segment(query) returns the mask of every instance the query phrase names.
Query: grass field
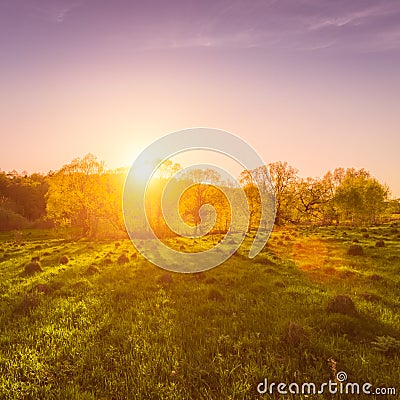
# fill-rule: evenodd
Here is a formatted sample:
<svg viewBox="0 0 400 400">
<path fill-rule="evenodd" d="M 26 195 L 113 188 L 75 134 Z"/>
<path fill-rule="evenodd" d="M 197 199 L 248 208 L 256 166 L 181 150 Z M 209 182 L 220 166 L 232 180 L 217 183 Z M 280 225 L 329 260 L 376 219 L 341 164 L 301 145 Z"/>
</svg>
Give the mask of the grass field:
<svg viewBox="0 0 400 400">
<path fill-rule="evenodd" d="M 326 399 L 399 398 L 400 387 L 400 223 L 364 229 L 345 227 L 312 227 L 275 229 L 264 251 L 252 260 L 246 258 L 252 237 L 247 238 L 238 252 L 224 264 L 205 273 L 189 274 L 170 273 L 153 266 L 139 255 L 129 240 L 111 241 L 73 240 L 55 236 L 52 231 L 28 231 L 16 240 L 12 234 L 1 234 L 0 242 L 0 399 L 238 399 L 267 398 Z M 269 382 L 314 382 L 318 384 L 334 378 L 337 371 L 345 371 L 350 382 L 369 382 L 375 387 L 397 387 L 397 396 L 281 395 L 258 395 L 257 384 L 267 378 Z M 173 240 L 171 245 L 196 250 L 209 247 L 213 237 L 195 241 Z M 356 308 L 337 310 L 331 300 L 338 294 L 349 296 Z M 39 257 L 41 271 L 34 273 L 25 272 L 33 257 Z M 353 256 L 346 253 L 355 243 L 362 247 L 365 255 Z M 383 247 L 375 246 L 382 239 Z"/>
</svg>

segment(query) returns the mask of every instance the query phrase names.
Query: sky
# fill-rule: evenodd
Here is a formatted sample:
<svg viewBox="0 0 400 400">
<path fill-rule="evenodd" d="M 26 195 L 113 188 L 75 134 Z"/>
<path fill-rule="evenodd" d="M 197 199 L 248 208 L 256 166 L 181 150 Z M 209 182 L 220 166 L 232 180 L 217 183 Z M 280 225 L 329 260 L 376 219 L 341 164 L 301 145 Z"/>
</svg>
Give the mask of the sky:
<svg viewBox="0 0 400 400">
<path fill-rule="evenodd" d="M 34 172 L 54 171 L 75 158 L 92 152 L 110 168 L 129 165 L 148 144 L 170 132 L 190 127 L 207 126 L 229 131 L 241 137 L 257 150 L 266 163 L 282 160 L 297 168 L 301 176 L 319 176 L 337 167 L 365 168 L 381 181 L 388 184 L 394 196 L 400 197 L 400 2 L 396 0 L 381 1 L 315 0 L 230 0 L 179 1 L 89 0 L 0 0 L 0 169 Z"/>
</svg>

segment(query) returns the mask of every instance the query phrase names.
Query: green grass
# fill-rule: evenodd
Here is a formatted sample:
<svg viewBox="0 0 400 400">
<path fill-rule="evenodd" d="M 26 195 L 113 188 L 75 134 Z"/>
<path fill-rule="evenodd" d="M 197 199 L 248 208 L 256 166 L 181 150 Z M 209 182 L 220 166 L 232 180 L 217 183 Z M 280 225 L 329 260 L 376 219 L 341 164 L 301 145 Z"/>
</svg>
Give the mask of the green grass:
<svg viewBox="0 0 400 400">
<path fill-rule="evenodd" d="M 351 382 L 369 382 L 375 386 L 400 387 L 399 349 L 382 350 L 373 344 L 380 335 L 400 340 L 400 239 L 392 226 L 367 228 L 369 239 L 360 228 L 287 228 L 274 231 L 268 244 L 261 254 L 251 260 L 246 257 L 252 239 L 247 238 L 237 254 L 221 266 L 199 274 L 168 273 L 150 264 L 140 256 L 132 257 L 136 251 L 130 241 L 93 241 L 58 238 L 51 232 L 26 232 L 20 244 L 15 244 L 13 234 L 1 234 L 0 241 L 0 399 L 224 399 L 291 398 L 257 394 L 256 387 L 265 377 L 271 382 L 326 382 L 333 377 L 331 358 L 337 362 L 337 371 L 346 371 Z M 326 313 L 327 303 L 337 294 L 350 295 L 358 312 L 356 316 Z M 217 239 L 191 241 L 180 239 L 172 244 L 196 251 L 207 248 Z M 25 275 L 24 266 L 34 256 L 39 256 L 43 272 L 32 275 Z M 353 258 L 345 253 L 357 238 L 366 255 Z M 300 329 L 302 339 L 297 341 L 287 329 L 294 324 Z M 122 253 L 128 256 L 128 263 L 117 263 Z M 68 265 L 59 264 L 62 255 L 69 257 Z M 375 247 L 375 242 L 384 239 L 385 247 Z M 296 399 L 308 398 L 297 394 Z"/>
</svg>

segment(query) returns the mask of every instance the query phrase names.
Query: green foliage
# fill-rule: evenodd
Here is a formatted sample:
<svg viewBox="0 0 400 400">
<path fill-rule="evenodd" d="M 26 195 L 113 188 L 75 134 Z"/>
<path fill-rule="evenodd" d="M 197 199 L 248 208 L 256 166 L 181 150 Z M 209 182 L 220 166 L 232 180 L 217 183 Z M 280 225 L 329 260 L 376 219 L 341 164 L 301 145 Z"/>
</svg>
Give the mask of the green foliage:
<svg viewBox="0 0 400 400">
<path fill-rule="evenodd" d="M 399 202 L 395 200 L 388 201 L 389 189 L 374 178 L 364 169 L 357 170 L 352 168 L 347 169 L 339 168 L 325 174 L 323 178 L 311 178 L 301 179 L 298 175 L 296 169 L 290 166 L 285 162 L 277 162 L 256 169 L 252 171 L 243 171 L 240 177 L 240 181 L 246 192 L 252 214 L 256 215 L 259 208 L 259 199 L 256 192 L 256 184 L 261 185 L 267 181 L 268 170 L 274 186 L 276 198 L 276 224 L 280 225 L 287 222 L 300 223 L 317 223 L 321 224 L 346 223 L 370 225 L 381 221 L 382 217 L 394 214 L 399 210 Z M 257 218 L 252 218 L 253 228 L 257 226 Z"/>
<path fill-rule="evenodd" d="M 82 236 L 117 236 L 125 232 L 122 210 L 122 194 L 127 170 L 106 171 L 103 163 L 89 153 L 82 158 L 76 158 L 56 172 L 50 172 L 46 176 L 39 174 L 21 175 L 14 171 L 8 173 L 0 172 L 0 230 L 22 229 L 27 227 L 48 228 L 54 222 L 57 229 L 72 227 Z M 260 196 L 257 186 L 267 191 L 270 197 L 275 191 L 276 203 L 276 224 L 295 223 L 316 223 L 325 225 L 343 223 L 371 225 L 400 213 L 400 200 L 388 199 L 388 189 L 364 170 L 338 168 L 321 178 L 300 178 L 296 169 L 285 162 L 276 162 L 250 171 L 243 171 L 239 179 L 246 194 L 250 214 L 249 221 L 240 220 L 240 224 L 248 226 L 248 232 L 257 229 L 260 221 Z M 202 207 L 207 204 L 212 204 L 216 210 L 216 218 L 212 233 L 222 233 L 228 230 L 232 217 L 225 196 L 213 186 L 223 184 L 232 197 L 238 199 L 239 189 L 227 182 L 223 183 L 217 171 L 210 170 L 194 170 L 182 177 L 176 186 L 201 182 L 185 192 L 179 202 L 182 219 L 197 230 L 201 219 L 200 210 L 213 220 L 210 208 Z M 165 184 L 171 176 L 179 170 L 179 165 L 168 160 L 163 163 L 148 188 L 146 203 L 147 216 L 154 231 L 162 238 L 174 237 L 174 233 L 164 222 L 161 210 L 161 194 Z M 165 209 L 176 206 L 166 199 Z M 149 237 L 143 228 L 142 237 Z"/>
<path fill-rule="evenodd" d="M 21 229 L 28 228 L 29 224 L 28 220 L 21 215 L 12 210 L 5 208 L 0 206 L 0 231 L 8 231 L 16 229 Z"/>
<path fill-rule="evenodd" d="M 120 172 L 105 172 L 104 163 L 99 161 L 93 155 L 89 154 L 81 159 L 74 159 L 70 164 L 66 165 L 49 179 L 49 189 L 47 195 L 47 214 L 59 227 L 70 226 L 80 228 L 83 236 L 96 236 L 101 222 L 106 221 L 118 230 L 123 230 L 121 202 L 124 175 Z"/>
<path fill-rule="evenodd" d="M 376 223 L 383 212 L 385 208 L 385 203 L 388 193 L 388 189 L 382 185 L 375 179 L 370 177 L 368 173 L 362 170 L 358 171 L 348 170 L 345 176 L 336 191 L 334 200 L 338 207 L 342 219 L 349 220 L 354 224 L 359 224 L 363 223 L 372 224 Z"/>
<path fill-rule="evenodd" d="M 392 227 L 385 225 L 374 231 L 368 228 L 372 238 L 362 238 L 359 230 L 346 228 L 348 235 L 343 238 L 343 228 L 322 227 L 282 228 L 274 230 L 271 240 L 260 256 L 253 259 L 235 256 L 217 268 L 198 274 L 172 274 L 154 267 L 139 255 L 132 261 L 132 254 L 137 254 L 129 240 L 119 240 L 116 248 L 114 240 L 69 240 L 55 236 L 51 231 L 23 232 L 25 246 L 16 245 L 12 234 L 0 234 L 0 267 L 2 278 L 0 285 L 0 398 L 5 400 L 36 399 L 195 399 L 258 399 L 255 388 L 264 378 L 277 382 L 325 382 L 332 378 L 331 364 L 327 360 L 333 357 L 337 370 L 345 370 L 352 382 L 370 382 L 375 386 L 394 386 L 400 381 L 399 354 L 400 321 L 398 311 L 400 259 L 400 241 L 387 239 L 385 251 L 374 246 L 376 238 L 391 233 Z M 358 312 L 350 315 L 327 312 L 325 305 L 339 293 L 351 298 Z M 348 257 L 346 252 L 354 237 L 358 237 L 366 251 L 363 258 Z M 25 265 L 39 255 L 42 273 L 29 275 L 22 274 Z M 247 254 L 252 241 L 249 236 L 239 250 L 239 254 Z M 72 255 L 67 267 L 59 263 L 60 254 Z M 126 253 L 130 262 L 120 265 L 117 258 Z M 292 238 L 278 247 L 276 238 L 287 236 Z M 205 246 L 214 239 L 207 235 L 197 246 Z M 183 242 L 188 250 L 192 247 L 189 239 Z M 378 272 L 380 279 L 369 279 Z M 341 270 L 354 273 L 341 275 Z M 372 397 L 359 395 L 361 400 Z"/>
<path fill-rule="evenodd" d="M 45 216 L 45 195 L 48 187 L 46 177 L 39 174 L 25 175 L 21 175 L 14 171 L 8 174 L 0 171 L 0 230 L 4 231 L 8 230 L 25 228 L 32 222 Z"/>
</svg>

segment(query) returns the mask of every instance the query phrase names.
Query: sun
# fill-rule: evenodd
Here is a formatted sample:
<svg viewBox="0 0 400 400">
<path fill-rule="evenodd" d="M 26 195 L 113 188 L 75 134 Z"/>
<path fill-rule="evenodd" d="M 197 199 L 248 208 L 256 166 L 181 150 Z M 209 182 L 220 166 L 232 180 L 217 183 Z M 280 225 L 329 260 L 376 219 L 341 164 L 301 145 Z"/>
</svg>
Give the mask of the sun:
<svg viewBox="0 0 400 400">
<path fill-rule="evenodd" d="M 151 180 L 154 173 L 156 169 L 156 167 L 155 163 L 149 160 L 147 161 L 139 162 L 134 164 L 133 168 L 133 172 L 136 179 L 143 183 L 147 183 Z"/>
</svg>

